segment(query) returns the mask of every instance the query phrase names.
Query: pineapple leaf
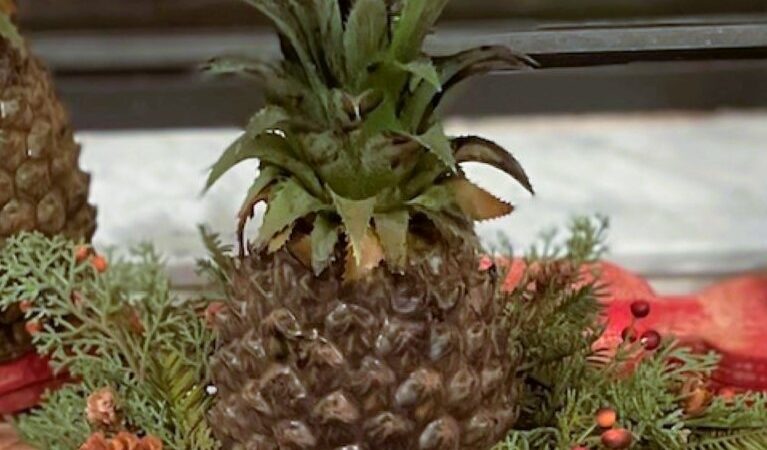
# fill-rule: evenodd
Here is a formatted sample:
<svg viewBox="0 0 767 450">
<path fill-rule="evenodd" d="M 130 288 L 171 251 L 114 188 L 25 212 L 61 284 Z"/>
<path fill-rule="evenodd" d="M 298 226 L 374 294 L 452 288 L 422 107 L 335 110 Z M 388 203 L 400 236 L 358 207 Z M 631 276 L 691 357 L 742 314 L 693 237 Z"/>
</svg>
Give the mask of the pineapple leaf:
<svg viewBox="0 0 767 450">
<path fill-rule="evenodd" d="M 253 216 L 253 209 L 258 202 L 266 200 L 265 189 L 278 179 L 280 172 L 276 167 L 270 166 L 263 167 L 251 186 L 238 214 L 237 238 L 240 248 L 243 252 L 245 247 L 244 236 L 244 230 L 248 220 Z"/>
<path fill-rule="evenodd" d="M 443 86 L 456 84 L 469 76 L 488 72 L 490 70 L 518 70 L 527 69 L 537 64 L 527 56 L 519 54 L 504 46 L 484 46 L 464 51 L 450 56 L 434 58 L 434 62 L 440 74 Z"/>
<path fill-rule="evenodd" d="M 299 219 L 309 214 L 317 212 L 325 208 L 324 204 L 315 197 L 311 195 L 294 179 L 287 179 L 276 186 L 270 196 L 267 210 L 264 216 L 263 223 L 259 231 L 259 236 L 257 242 L 257 247 L 262 247 L 271 240 L 274 236 Z"/>
<path fill-rule="evenodd" d="M 259 174 L 254 181 L 248 191 L 248 193 L 240 211 L 239 215 L 248 215 L 252 214 L 252 209 L 255 205 L 255 200 L 262 196 L 264 190 L 278 178 L 280 174 L 280 170 L 273 166 L 266 166 L 261 169 Z"/>
<path fill-rule="evenodd" d="M 346 30 L 344 36 L 344 47 L 346 58 L 346 63 L 348 78 L 354 80 L 366 75 L 368 66 L 373 63 L 381 52 L 387 35 L 388 22 L 386 5 L 383 0 L 357 0 L 354 4 L 347 22 Z"/>
<path fill-rule="evenodd" d="M 444 184 L 451 189 L 456 203 L 467 216 L 476 221 L 488 220 L 502 217 L 511 213 L 515 208 L 511 205 L 498 199 L 491 194 L 470 182 L 466 179 L 462 177 L 448 179 Z"/>
<path fill-rule="evenodd" d="M 315 275 L 319 276 L 328 266 L 332 261 L 335 247 L 338 241 L 338 226 L 322 214 L 318 214 L 314 222 L 314 226 L 311 235 L 311 264 L 314 271 Z"/>
<path fill-rule="evenodd" d="M 342 51 L 344 44 L 344 30 L 343 19 L 338 0 L 314 0 L 315 9 L 320 27 L 320 33 L 325 50 L 325 55 L 327 62 L 337 77 L 342 77 L 345 73 L 345 67 L 344 56 Z"/>
<path fill-rule="evenodd" d="M 422 213 L 433 222 L 443 236 L 447 238 L 456 238 L 466 242 L 476 241 L 473 231 L 471 217 L 461 209 L 456 200 L 454 189 L 447 182 L 429 187 L 422 194 L 406 203 L 416 212 Z"/>
<path fill-rule="evenodd" d="M 411 199 L 420 194 L 426 189 L 432 186 L 440 176 L 449 171 L 433 153 L 429 153 L 421 156 L 416 166 L 412 176 L 403 183 L 402 182 L 403 197 L 407 199 Z"/>
<path fill-rule="evenodd" d="M 379 240 L 374 231 L 369 227 L 364 235 L 360 245 L 361 250 L 359 253 L 362 258 L 350 258 L 347 251 L 346 266 L 344 276 L 344 282 L 349 282 L 360 279 L 380 265 L 384 258 L 384 254 Z M 359 252 L 355 252 L 355 256 Z"/>
<path fill-rule="evenodd" d="M 371 111 L 364 121 L 363 128 L 367 135 L 372 135 L 384 131 L 393 131 L 397 132 L 402 131 L 402 126 L 398 117 L 396 101 L 385 95 L 378 107 Z"/>
<path fill-rule="evenodd" d="M 300 235 L 288 241 L 287 247 L 290 253 L 307 268 L 312 266 L 312 248 L 311 237 L 306 234 L 300 234 Z"/>
<path fill-rule="evenodd" d="M 374 214 L 374 221 L 376 230 L 381 242 L 387 262 L 391 268 L 399 272 L 403 272 L 407 259 L 407 236 L 409 220 L 410 215 L 408 211 L 403 210 L 386 213 Z"/>
<path fill-rule="evenodd" d="M 416 212 L 422 214 L 432 222 L 442 237 L 449 241 L 464 244 L 469 244 L 478 247 L 479 243 L 477 237 L 473 231 L 472 222 L 467 221 L 465 217 L 461 217 L 461 212 L 452 210 L 452 208 L 458 208 L 450 203 L 444 205 L 445 210 L 441 211 L 437 211 L 417 204 L 411 206 Z"/>
<path fill-rule="evenodd" d="M 320 32 L 320 26 L 317 20 L 318 16 L 314 14 L 314 10 L 306 0 L 279 0 L 281 7 L 285 10 L 285 14 L 295 25 L 294 33 L 306 50 L 315 68 L 319 70 L 324 69 L 324 49 L 322 39 Z"/>
<path fill-rule="evenodd" d="M 289 226 L 282 231 L 278 233 L 272 238 L 268 242 L 267 250 L 269 254 L 273 254 L 283 248 L 290 238 L 293 232 L 294 226 L 293 222 Z"/>
<path fill-rule="evenodd" d="M 419 55 L 425 38 L 441 14 L 449 0 L 410 0 L 405 3 L 394 33 L 390 50 L 390 55 L 394 61 L 410 62 Z"/>
<path fill-rule="evenodd" d="M 362 244 L 370 224 L 376 200 L 376 197 L 360 200 L 353 200 L 345 198 L 331 192 L 339 215 L 343 222 L 353 250 L 355 259 L 358 265 L 361 263 L 364 258 Z"/>
<path fill-rule="evenodd" d="M 484 73 L 495 69 L 514 70 L 526 68 L 535 64 L 530 59 L 515 53 L 506 47 L 500 46 L 486 46 L 465 51 L 449 56 L 435 58 L 433 62 L 439 75 L 441 90 L 429 84 L 421 84 L 415 92 L 407 99 L 402 112 L 403 121 L 417 131 L 429 121 L 433 112 L 439 105 L 445 94 L 453 87 L 468 77 Z"/>
<path fill-rule="evenodd" d="M 256 158 L 260 159 L 262 163 L 267 163 L 279 167 L 292 174 L 315 196 L 324 197 L 324 191 L 312 169 L 306 164 L 290 155 L 290 149 L 285 139 L 273 134 L 263 134 L 253 139 L 246 132 L 232 144 L 212 167 L 205 187 L 206 191 L 231 168 L 243 161 Z"/>
<path fill-rule="evenodd" d="M 433 63 L 427 59 L 420 59 L 407 64 L 397 63 L 398 67 L 405 71 L 410 73 L 411 77 L 409 85 L 409 90 L 414 93 L 423 80 L 437 92 L 442 92 L 442 86 L 439 73 Z"/>
<path fill-rule="evenodd" d="M 535 193 L 531 183 L 523 167 L 514 156 L 494 142 L 475 136 L 466 136 L 453 139 L 452 144 L 454 151 L 455 158 L 458 163 L 469 162 L 476 162 L 488 164 L 508 174 L 521 184 L 531 194 Z"/>
<path fill-rule="evenodd" d="M 253 138 L 255 138 L 267 131 L 274 128 L 281 123 L 290 120 L 291 117 L 287 111 L 281 107 L 273 105 L 270 105 L 263 108 L 251 118 L 246 128 L 246 133 Z"/>
<path fill-rule="evenodd" d="M 454 170 L 456 166 L 456 161 L 453 154 L 452 148 L 441 124 L 438 123 L 433 126 L 425 133 L 419 136 L 412 137 L 423 146 L 435 154 L 446 167 Z"/>
<path fill-rule="evenodd" d="M 414 206 L 421 210 L 425 209 L 437 213 L 439 213 L 455 205 L 452 189 L 442 183 L 441 185 L 433 185 L 416 197 L 408 201 L 408 205 Z"/>
<path fill-rule="evenodd" d="M 10 16 L 5 14 L 0 14 L 0 36 L 8 40 L 15 49 L 25 57 L 26 53 L 24 42 L 16 27 L 13 23 Z"/>
<path fill-rule="evenodd" d="M 302 67 L 303 73 L 318 96 L 325 91 L 325 86 L 319 78 L 317 68 L 309 53 L 310 49 L 306 48 L 300 37 L 300 24 L 296 23 L 291 10 L 291 2 L 283 0 L 245 0 L 245 2 L 253 6 L 268 18 L 276 27 L 280 36 L 284 57 L 289 61 L 295 60 Z"/>
<path fill-rule="evenodd" d="M 278 71 L 273 64 L 251 58 L 237 56 L 215 57 L 202 65 L 201 70 L 206 73 L 212 75 L 239 75 L 254 78 L 260 81 L 264 81 L 269 78 L 273 78 Z"/>
</svg>

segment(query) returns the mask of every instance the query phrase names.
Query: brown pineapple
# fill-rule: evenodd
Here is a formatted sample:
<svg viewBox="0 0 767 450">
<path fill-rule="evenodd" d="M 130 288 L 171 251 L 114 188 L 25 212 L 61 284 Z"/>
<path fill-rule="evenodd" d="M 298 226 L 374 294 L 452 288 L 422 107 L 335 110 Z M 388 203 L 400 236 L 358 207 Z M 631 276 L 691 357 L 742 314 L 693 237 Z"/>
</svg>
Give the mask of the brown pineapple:
<svg viewBox="0 0 767 450">
<path fill-rule="evenodd" d="M 88 201 L 90 177 L 78 167 L 80 148 L 74 140 L 67 116 L 54 91 L 50 76 L 38 60 L 31 56 L 9 17 L 13 9 L 13 1 L 1 0 L 0 6 L 0 246 L 7 237 L 22 231 L 38 231 L 47 235 L 62 234 L 70 238 L 89 240 L 95 231 L 96 210 Z M 24 328 L 21 312 L 16 307 L 0 313 L 0 362 L 16 357 L 30 349 L 30 339 Z"/>
<path fill-rule="evenodd" d="M 486 47 L 431 59 L 420 50 L 423 40 L 447 1 L 321 0 L 310 2 L 251 0 L 254 5 L 277 23 L 285 60 L 272 64 L 236 59 L 217 60 L 210 67 L 223 72 L 237 71 L 264 81 L 268 106 L 253 117 L 245 133 L 228 149 L 212 170 L 209 186 L 237 162 L 258 157 L 261 169 L 240 211 L 241 255 L 228 260 L 217 254 L 230 301 L 215 318 L 220 342 L 211 367 L 218 398 L 209 421 L 226 449 L 268 450 L 287 449 L 402 450 L 484 449 L 502 439 L 517 417 L 519 407 L 515 360 L 503 319 L 503 306 L 493 271 L 479 271 L 479 244 L 473 229 L 474 221 L 501 217 L 514 209 L 466 180 L 458 164 L 469 161 L 487 163 L 506 172 L 533 191 L 519 163 L 499 146 L 476 137 L 447 138 L 435 113 L 446 89 L 470 75 L 496 68 L 525 68 L 525 60 L 504 48 Z M 268 206 L 256 241 L 243 245 L 244 226 L 260 201 Z"/>
</svg>

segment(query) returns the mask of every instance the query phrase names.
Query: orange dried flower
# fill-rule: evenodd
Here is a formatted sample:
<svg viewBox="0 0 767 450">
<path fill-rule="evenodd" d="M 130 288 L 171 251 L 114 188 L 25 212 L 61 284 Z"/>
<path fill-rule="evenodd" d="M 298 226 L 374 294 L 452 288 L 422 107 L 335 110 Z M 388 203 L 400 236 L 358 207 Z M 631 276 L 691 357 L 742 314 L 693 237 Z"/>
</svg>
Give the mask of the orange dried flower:
<svg viewBox="0 0 767 450">
<path fill-rule="evenodd" d="M 158 438 L 150 435 L 145 437 L 141 441 L 141 450 L 163 450 L 163 445 L 162 441 Z"/>
<path fill-rule="evenodd" d="M 85 443 L 81 446 L 79 450 L 110 450 L 109 442 L 102 432 L 98 432 L 91 435 Z"/>
<path fill-rule="evenodd" d="M 91 394 L 87 399 L 86 414 L 88 421 L 95 426 L 112 427 L 116 425 L 118 421 L 116 406 L 115 395 L 111 388 L 102 388 Z"/>
<path fill-rule="evenodd" d="M 110 450 L 138 450 L 140 445 L 140 439 L 134 434 L 123 431 L 117 434 L 110 442 Z"/>
<path fill-rule="evenodd" d="M 163 450 L 163 444 L 159 439 L 151 435 L 141 438 L 134 434 L 126 431 L 121 431 L 113 439 L 108 439 L 103 433 L 99 432 L 92 434 L 89 438 L 80 448 L 80 450 Z"/>
</svg>

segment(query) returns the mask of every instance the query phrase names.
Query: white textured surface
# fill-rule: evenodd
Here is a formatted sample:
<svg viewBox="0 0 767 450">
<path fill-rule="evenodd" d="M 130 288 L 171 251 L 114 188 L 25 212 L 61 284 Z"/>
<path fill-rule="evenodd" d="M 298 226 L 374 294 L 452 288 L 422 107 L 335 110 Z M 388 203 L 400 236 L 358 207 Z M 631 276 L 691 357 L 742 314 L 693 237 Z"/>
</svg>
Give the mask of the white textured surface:
<svg viewBox="0 0 767 450">
<path fill-rule="evenodd" d="M 493 139 L 512 151 L 526 168 L 539 194 L 532 198 L 495 170 L 468 167 L 470 178 L 519 206 L 514 216 L 479 226 L 480 233 L 490 240 L 502 231 L 519 247 L 531 244 L 541 229 L 565 223 L 573 214 L 605 213 L 613 219 L 610 237 L 613 258 L 643 272 L 658 275 L 681 275 L 740 270 L 767 264 L 767 112 L 763 113 L 723 113 L 696 116 L 677 114 L 621 116 L 580 116 L 500 119 L 450 122 L 448 128 L 452 134 L 477 134 Z M 93 198 L 100 210 L 97 244 L 122 246 L 142 241 L 152 241 L 180 267 L 203 255 L 195 225 L 203 223 L 231 238 L 235 214 L 257 164 L 245 163 L 225 178 L 205 197 L 199 197 L 206 169 L 237 134 L 237 130 L 186 130 L 151 132 L 82 133 L 79 137 L 84 145 L 83 163 L 93 174 Z"/>
</svg>

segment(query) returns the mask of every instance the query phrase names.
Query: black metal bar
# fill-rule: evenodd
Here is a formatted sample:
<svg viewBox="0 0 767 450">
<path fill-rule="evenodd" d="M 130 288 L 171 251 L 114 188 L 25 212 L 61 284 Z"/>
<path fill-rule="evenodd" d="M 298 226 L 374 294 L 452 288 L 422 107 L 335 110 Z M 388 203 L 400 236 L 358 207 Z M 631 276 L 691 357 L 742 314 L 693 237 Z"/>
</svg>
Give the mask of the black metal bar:
<svg viewBox="0 0 767 450">
<path fill-rule="evenodd" d="M 722 107 L 745 108 L 767 107 L 767 15 L 595 22 L 525 26 L 508 21 L 448 25 L 428 41 L 430 52 L 448 53 L 481 44 L 502 44 L 532 55 L 541 63 L 542 70 L 491 77 L 467 84 L 447 109 L 449 114 L 472 115 L 634 111 L 667 109 L 708 110 Z M 277 55 L 277 44 L 272 32 L 265 28 L 249 30 L 221 30 L 132 31 L 114 32 L 96 31 L 31 33 L 31 42 L 35 51 L 55 70 L 60 88 L 79 129 L 228 126 L 241 124 L 262 102 L 256 88 L 232 79 L 204 80 L 194 69 L 201 62 L 224 53 L 268 57 Z"/>
<path fill-rule="evenodd" d="M 581 56 L 568 65 L 600 65 L 610 61 L 610 55 L 624 55 L 620 62 L 635 60 L 719 59 L 727 57 L 726 51 L 732 51 L 748 57 L 762 57 L 767 46 L 767 17 L 753 17 L 743 22 L 722 24 L 718 22 L 681 25 L 657 25 L 637 24 L 622 26 L 616 24 L 587 27 L 523 30 L 514 30 L 509 23 L 488 23 L 482 26 L 447 26 L 429 41 L 428 48 L 435 53 L 451 53 L 473 46 L 487 44 L 506 45 L 518 51 L 540 57 L 545 63 L 550 56 L 563 55 Z M 265 29 L 249 31 L 214 30 L 199 31 L 107 33 L 103 32 L 52 32 L 32 34 L 30 40 L 36 52 L 56 70 L 66 72 L 160 70 L 181 70 L 190 68 L 214 56 L 233 53 L 242 55 L 273 56 L 277 54 L 277 43 L 271 32 Z"/>
<path fill-rule="evenodd" d="M 446 114 L 463 116 L 645 111 L 654 110 L 709 110 L 721 108 L 767 108 L 767 60 L 639 63 L 625 65 L 555 69 L 533 72 L 502 74 L 478 79 L 458 88 L 448 103 Z M 233 79 L 205 80 L 194 74 L 140 74 L 86 75 L 64 75 L 56 81 L 79 129 L 152 128 L 241 126 L 262 103 L 261 96 L 255 86 Z"/>
</svg>

